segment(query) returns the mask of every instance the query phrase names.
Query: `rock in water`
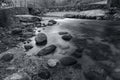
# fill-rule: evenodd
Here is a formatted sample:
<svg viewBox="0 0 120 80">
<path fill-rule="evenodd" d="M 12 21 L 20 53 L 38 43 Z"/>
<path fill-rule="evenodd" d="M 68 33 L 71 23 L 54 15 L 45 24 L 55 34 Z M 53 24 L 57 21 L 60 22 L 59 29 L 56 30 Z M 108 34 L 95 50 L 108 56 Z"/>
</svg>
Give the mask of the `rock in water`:
<svg viewBox="0 0 120 80">
<path fill-rule="evenodd" d="M 49 67 L 55 67 L 57 65 L 58 61 L 57 59 L 49 59 L 47 64 L 48 64 Z"/>
<path fill-rule="evenodd" d="M 10 62 L 14 57 L 14 55 L 12 54 L 6 54 L 2 56 L 0 60 L 6 62 Z"/>
<path fill-rule="evenodd" d="M 36 44 L 39 45 L 43 45 L 47 44 L 47 38 L 46 34 L 42 33 L 39 33 L 35 38 Z"/>
<path fill-rule="evenodd" d="M 70 41 L 72 39 L 72 35 L 70 34 L 66 34 L 62 36 L 62 39 L 66 41 Z"/>
<path fill-rule="evenodd" d="M 51 45 L 47 47 L 46 47 L 40 51 L 38 52 L 37 56 L 42 56 L 47 55 L 54 52 L 55 51 L 57 47 L 55 45 Z"/>
<path fill-rule="evenodd" d="M 25 50 L 27 51 L 33 48 L 33 46 L 29 44 L 28 45 L 24 45 Z"/>
<path fill-rule="evenodd" d="M 59 32 L 59 36 L 60 35 L 70 34 L 68 32 Z"/>
<path fill-rule="evenodd" d="M 4 79 L 5 80 L 31 80 L 29 76 L 28 77 L 27 73 L 21 72 L 17 72 L 19 73 L 15 73 L 11 75 Z"/>
<path fill-rule="evenodd" d="M 75 58 L 71 57 L 64 57 L 60 59 L 61 64 L 64 66 L 69 66 L 73 65 L 77 63 L 77 60 Z"/>
<path fill-rule="evenodd" d="M 38 76 L 43 79 L 49 79 L 51 76 L 50 72 L 46 69 L 41 70 L 43 71 L 39 71 Z"/>
</svg>

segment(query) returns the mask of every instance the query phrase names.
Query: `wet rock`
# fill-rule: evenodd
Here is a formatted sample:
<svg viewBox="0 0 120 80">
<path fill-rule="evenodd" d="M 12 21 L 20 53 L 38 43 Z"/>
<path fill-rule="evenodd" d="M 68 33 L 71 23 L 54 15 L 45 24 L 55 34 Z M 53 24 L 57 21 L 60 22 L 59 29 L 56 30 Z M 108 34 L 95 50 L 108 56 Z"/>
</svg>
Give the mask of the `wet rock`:
<svg viewBox="0 0 120 80">
<path fill-rule="evenodd" d="M 57 23 L 57 21 L 53 20 L 49 20 L 47 25 L 50 26 L 51 26 Z"/>
<path fill-rule="evenodd" d="M 1 58 L 0 60 L 6 62 L 10 62 L 14 57 L 14 55 L 12 54 L 4 54 Z"/>
<path fill-rule="evenodd" d="M 39 71 L 38 76 L 43 79 L 49 79 L 51 76 L 50 72 L 46 69 L 42 69 L 44 70 Z"/>
<path fill-rule="evenodd" d="M 22 34 L 22 29 L 18 28 L 13 29 L 11 32 L 13 35 L 18 35 Z"/>
<path fill-rule="evenodd" d="M 49 67 L 53 67 L 57 66 L 58 62 L 58 60 L 56 59 L 49 59 L 47 63 Z"/>
<path fill-rule="evenodd" d="M 72 39 L 72 35 L 70 34 L 66 34 L 62 36 L 62 39 L 66 41 L 70 41 Z"/>
<path fill-rule="evenodd" d="M 47 55 L 53 53 L 56 49 L 57 47 L 55 45 L 51 45 L 46 47 L 45 48 L 38 52 L 37 56 L 42 56 Z"/>
<path fill-rule="evenodd" d="M 48 24 L 50 23 L 54 24 L 53 25 L 57 23 L 58 22 L 54 20 L 50 20 L 49 19 Z"/>
<path fill-rule="evenodd" d="M 75 52 L 71 54 L 73 57 L 77 58 L 81 58 L 82 56 L 82 54 L 84 50 L 84 48 L 78 48 Z"/>
<path fill-rule="evenodd" d="M 29 44 L 25 45 L 24 46 L 25 50 L 27 51 L 33 48 L 33 45 Z"/>
<path fill-rule="evenodd" d="M 60 59 L 61 64 L 64 66 L 71 66 L 77 63 L 77 60 L 75 58 L 71 57 L 64 57 Z"/>
<path fill-rule="evenodd" d="M 104 70 L 105 69 L 103 69 L 98 66 L 95 65 L 91 66 L 87 69 L 89 70 L 84 71 L 84 74 L 87 80 L 106 80 L 107 75 L 106 74 Z"/>
<path fill-rule="evenodd" d="M 26 73 L 22 72 L 17 72 L 19 73 L 15 73 L 5 78 L 4 80 L 31 80 L 31 79 Z"/>
<path fill-rule="evenodd" d="M 39 45 L 45 45 L 47 42 L 47 38 L 46 34 L 42 33 L 39 33 L 35 38 L 36 44 Z"/>
<path fill-rule="evenodd" d="M 60 35 L 70 34 L 68 32 L 59 32 L 59 36 Z"/>
</svg>

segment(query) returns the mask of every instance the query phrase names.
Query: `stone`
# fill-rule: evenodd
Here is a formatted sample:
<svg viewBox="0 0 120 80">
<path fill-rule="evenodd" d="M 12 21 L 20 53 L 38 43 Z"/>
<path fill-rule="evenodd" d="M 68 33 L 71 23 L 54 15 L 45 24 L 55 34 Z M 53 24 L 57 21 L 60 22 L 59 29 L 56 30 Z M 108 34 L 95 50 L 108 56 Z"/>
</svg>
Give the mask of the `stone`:
<svg viewBox="0 0 120 80">
<path fill-rule="evenodd" d="M 70 41 L 72 39 L 72 35 L 70 34 L 66 34 L 62 36 L 62 39 L 66 41 Z"/>
<path fill-rule="evenodd" d="M 17 72 L 19 73 L 15 73 L 5 78 L 4 80 L 31 80 L 31 78 L 26 74 L 28 73 L 21 72 Z"/>
<path fill-rule="evenodd" d="M 53 24 L 53 25 L 57 23 L 57 21 L 53 20 L 51 20 L 47 21 Z"/>
<path fill-rule="evenodd" d="M 44 69 L 38 72 L 38 77 L 42 78 L 43 79 L 49 79 L 51 77 L 51 73 L 46 69 Z"/>
<path fill-rule="evenodd" d="M 0 60 L 6 62 L 10 62 L 14 57 L 14 55 L 12 54 L 4 54 L 1 58 Z"/>
<path fill-rule="evenodd" d="M 25 50 L 27 51 L 33 48 L 33 45 L 29 44 L 25 45 L 24 46 Z"/>
<path fill-rule="evenodd" d="M 14 35 L 18 35 L 22 34 L 23 31 L 21 30 L 23 29 L 17 28 L 14 29 L 10 32 Z"/>
<path fill-rule="evenodd" d="M 44 48 L 38 52 L 37 56 L 41 56 L 48 55 L 52 53 L 56 50 L 57 47 L 55 45 L 51 45 L 49 46 L 48 46 Z"/>
<path fill-rule="evenodd" d="M 61 64 L 64 66 L 71 66 L 77 63 L 77 60 L 75 58 L 71 57 L 64 57 L 60 59 Z"/>
<path fill-rule="evenodd" d="M 68 32 L 59 32 L 59 36 L 60 35 L 70 34 Z"/>
<path fill-rule="evenodd" d="M 93 66 L 90 66 L 87 70 L 83 72 L 85 77 L 86 77 L 87 80 L 106 80 L 107 75 L 106 74 L 104 70 L 105 69 L 103 69 L 96 65 L 91 65 Z"/>
<path fill-rule="evenodd" d="M 59 60 L 55 59 L 49 59 L 47 63 L 49 67 L 53 67 L 57 66 Z"/>
<path fill-rule="evenodd" d="M 46 34 L 42 33 L 39 33 L 35 38 L 36 44 L 39 45 L 43 45 L 47 44 L 47 38 Z"/>
<path fill-rule="evenodd" d="M 77 50 L 70 55 L 74 57 L 77 58 L 81 58 L 82 56 L 83 50 L 84 52 L 84 48 L 77 48 L 79 49 L 75 49 Z"/>
</svg>

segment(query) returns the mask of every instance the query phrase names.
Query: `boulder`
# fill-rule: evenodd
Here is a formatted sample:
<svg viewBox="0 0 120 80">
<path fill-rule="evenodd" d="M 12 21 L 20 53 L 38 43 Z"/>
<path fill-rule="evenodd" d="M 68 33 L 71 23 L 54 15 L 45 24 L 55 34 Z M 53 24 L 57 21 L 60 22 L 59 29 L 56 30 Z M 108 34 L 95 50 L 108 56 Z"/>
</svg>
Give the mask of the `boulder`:
<svg viewBox="0 0 120 80">
<path fill-rule="evenodd" d="M 56 50 L 57 47 L 55 45 L 51 45 L 49 46 L 48 46 L 44 48 L 38 52 L 37 56 L 43 56 L 48 55 L 52 53 Z"/>
<path fill-rule="evenodd" d="M 61 64 L 64 66 L 71 66 L 77 63 L 77 60 L 75 58 L 71 57 L 64 57 L 60 59 Z"/>
<path fill-rule="evenodd" d="M 14 55 L 12 54 L 4 54 L 1 58 L 0 60 L 6 62 L 10 62 L 14 57 Z"/>
<path fill-rule="evenodd" d="M 47 38 L 46 34 L 42 33 L 39 33 L 35 38 L 36 44 L 39 45 L 43 45 L 47 44 Z"/>
</svg>

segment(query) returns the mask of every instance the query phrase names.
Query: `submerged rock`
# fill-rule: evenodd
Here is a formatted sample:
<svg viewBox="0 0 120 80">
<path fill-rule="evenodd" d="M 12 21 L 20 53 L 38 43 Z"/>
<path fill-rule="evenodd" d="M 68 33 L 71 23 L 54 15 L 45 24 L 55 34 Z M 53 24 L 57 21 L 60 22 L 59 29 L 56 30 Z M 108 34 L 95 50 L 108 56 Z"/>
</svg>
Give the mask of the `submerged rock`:
<svg viewBox="0 0 120 80">
<path fill-rule="evenodd" d="M 47 55 L 53 53 L 56 49 L 57 47 L 55 45 L 51 45 L 46 47 L 45 48 L 38 52 L 37 56 L 42 56 Z"/>
<path fill-rule="evenodd" d="M 26 74 L 28 73 L 21 72 L 17 72 L 19 73 L 15 73 L 11 75 L 4 79 L 5 80 L 31 80 L 31 78 Z"/>
<path fill-rule="evenodd" d="M 66 41 L 70 41 L 72 39 L 72 35 L 70 34 L 66 34 L 62 36 L 62 39 Z"/>
<path fill-rule="evenodd" d="M 57 23 L 57 21 L 53 20 L 49 20 L 48 22 L 48 26 L 51 26 Z"/>
<path fill-rule="evenodd" d="M 34 47 L 30 44 L 26 45 L 24 45 L 25 50 L 27 51 L 33 48 Z"/>
<path fill-rule="evenodd" d="M 59 32 L 59 36 L 60 35 L 70 34 L 68 32 Z"/>
<path fill-rule="evenodd" d="M 49 79 L 51 76 L 50 72 L 46 69 L 42 69 L 44 70 L 39 71 L 38 76 L 39 77 L 43 79 Z"/>
<path fill-rule="evenodd" d="M 10 62 L 14 57 L 14 55 L 12 54 L 6 54 L 2 56 L 0 60 L 6 62 Z"/>
<path fill-rule="evenodd" d="M 71 57 L 64 57 L 60 59 L 61 64 L 64 66 L 71 66 L 77 63 L 77 60 L 75 58 Z"/>
<path fill-rule="evenodd" d="M 47 44 L 47 38 L 46 34 L 42 33 L 39 33 L 35 38 L 36 44 L 39 45 L 43 45 Z"/>
</svg>

